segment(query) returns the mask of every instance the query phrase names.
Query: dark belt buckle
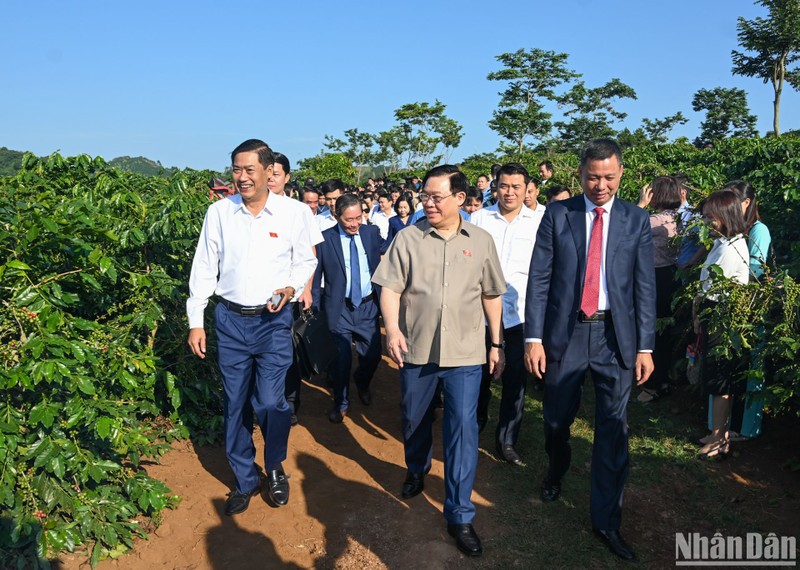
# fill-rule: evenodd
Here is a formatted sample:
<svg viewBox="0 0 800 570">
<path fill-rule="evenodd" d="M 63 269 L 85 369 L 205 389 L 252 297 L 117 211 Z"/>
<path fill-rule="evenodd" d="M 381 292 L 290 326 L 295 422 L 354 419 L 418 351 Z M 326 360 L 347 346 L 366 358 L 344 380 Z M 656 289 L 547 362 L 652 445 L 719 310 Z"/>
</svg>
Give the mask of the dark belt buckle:
<svg viewBox="0 0 800 570">
<path fill-rule="evenodd" d="M 599 322 L 606 320 L 606 311 L 598 311 L 591 315 L 586 315 L 583 311 L 579 311 L 579 321 L 583 323 Z"/>
<path fill-rule="evenodd" d="M 257 307 L 240 307 L 240 316 L 257 316 L 263 312 L 263 307 L 255 306 Z"/>
</svg>

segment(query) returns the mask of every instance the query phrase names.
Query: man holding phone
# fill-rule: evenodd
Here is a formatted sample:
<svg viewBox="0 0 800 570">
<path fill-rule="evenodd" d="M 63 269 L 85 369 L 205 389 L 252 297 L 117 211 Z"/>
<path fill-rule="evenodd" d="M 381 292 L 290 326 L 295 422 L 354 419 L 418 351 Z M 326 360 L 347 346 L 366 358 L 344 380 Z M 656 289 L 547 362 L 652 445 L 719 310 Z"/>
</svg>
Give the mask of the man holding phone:
<svg viewBox="0 0 800 570">
<path fill-rule="evenodd" d="M 292 316 L 287 303 L 298 298 L 316 267 L 308 232 L 300 217 L 292 214 L 291 198 L 269 193 L 268 184 L 275 162 L 272 150 L 264 141 L 249 139 L 232 151 L 232 178 L 237 194 L 212 204 L 206 213 L 191 271 L 187 309 L 190 327 L 188 343 L 195 356 L 206 358 L 206 335 L 203 324 L 205 308 L 211 295 L 216 294 L 218 301 L 215 312 L 219 364 L 223 380 L 226 452 L 236 479 L 236 486 L 225 503 L 225 514 L 231 515 L 243 512 L 249 505 L 250 498 L 261 490 L 260 476 L 255 464 L 255 449 L 252 438 L 253 412 L 255 412 L 265 440 L 264 458 L 271 501 L 278 506 L 288 503 L 289 487 L 282 465 L 287 450 L 291 413 L 284 394 L 284 379 L 292 358 L 291 343 Z"/>
</svg>

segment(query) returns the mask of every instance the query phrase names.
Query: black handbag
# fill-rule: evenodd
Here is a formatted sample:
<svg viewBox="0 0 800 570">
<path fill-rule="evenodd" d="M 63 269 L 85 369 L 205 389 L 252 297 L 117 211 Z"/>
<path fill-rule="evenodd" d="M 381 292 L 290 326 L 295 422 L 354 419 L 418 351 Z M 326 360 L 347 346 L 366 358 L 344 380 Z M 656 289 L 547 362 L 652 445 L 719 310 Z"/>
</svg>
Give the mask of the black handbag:
<svg viewBox="0 0 800 570">
<path fill-rule="evenodd" d="M 296 363 L 301 376 L 308 379 L 317 374 L 326 371 L 336 358 L 337 350 L 330 333 L 326 318 L 324 313 L 311 308 L 305 311 L 300 310 L 300 315 L 295 319 L 292 329 L 292 336 Z"/>
</svg>

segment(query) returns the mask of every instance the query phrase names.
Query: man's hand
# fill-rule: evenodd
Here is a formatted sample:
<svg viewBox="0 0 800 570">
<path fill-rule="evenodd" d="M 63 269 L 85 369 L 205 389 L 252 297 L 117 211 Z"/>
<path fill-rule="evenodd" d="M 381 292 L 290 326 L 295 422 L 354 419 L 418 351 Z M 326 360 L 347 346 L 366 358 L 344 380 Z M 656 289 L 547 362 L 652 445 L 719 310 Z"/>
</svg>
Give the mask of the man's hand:
<svg viewBox="0 0 800 570">
<path fill-rule="evenodd" d="M 288 302 L 290 302 L 296 291 L 295 291 L 294 287 L 289 286 L 284 288 L 273 291 L 273 295 L 282 295 L 282 298 L 280 302 L 277 306 L 273 305 L 271 299 L 267 301 L 266 307 L 268 312 L 275 313 L 279 312 Z"/>
<path fill-rule="evenodd" d="M 191 328 L 189 332 L 188 343 L 193 354 L 202 359 L 206 358 L 206 334 L 204 328 Z"/>
<path fill-rule="evenodd" d="M 542 343 L 530 342 L 532 343 L 526 343 L 524 358 L 525 365 L 527 370 L 541 380 L 546 370 L 546 356 Z"/>
<path fill-rule="evenodd" d="M 401 368 L 403 367 L 403 355 L 408 352 L 408 349 L 405 337 L 399 329 L 389 331 L 391 330 L 386 330 L 387 342 L 387 349 L 392 360 Z"/>
<path fill-rule="evenodd" d="M 505 357 L 504 350 L 496 347 L 491 347 L 488 353 L 488 362 L 489 372 L 492 376 L 493 379 L 499 379 L 501 376 L 505 366 Z"/>
<path fill-rule="evenodd" d="M 306 287 L 303 291 L 299 297 L 298 301 L 302 304 L 302 310 L 308 310 L 312 306 L 313 300 L 311 291 L 311 287 Z"/>
<path fill-rule="evenodd" d="M 654 365 L 651 353 L 637 353 L 635 364 L 635 373 L 637 385 L 640 385 L 644 383 L 648 380 L 654 369 Z"/>
</svg>

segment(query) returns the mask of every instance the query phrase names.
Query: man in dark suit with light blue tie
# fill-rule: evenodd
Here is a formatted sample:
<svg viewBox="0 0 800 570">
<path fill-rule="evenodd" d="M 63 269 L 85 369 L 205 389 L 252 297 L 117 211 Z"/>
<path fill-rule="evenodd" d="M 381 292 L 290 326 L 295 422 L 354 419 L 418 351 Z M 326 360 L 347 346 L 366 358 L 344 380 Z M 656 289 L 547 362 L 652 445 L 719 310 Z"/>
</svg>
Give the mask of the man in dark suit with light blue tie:
<svg viewBox="0 0 800 570">
<path fill-rule="evenodd" d="M 326 316 L 329 328 L 336 343 L 338 353 L 331 372 L 333 382 L 334 404 L 328 415 L 330 422 L 341 423 L 349 408 L 349 378 L 352 361 L 351 346 L 354 341 L 360 359 L 354 375 L 359 398 L 365 406 L 371 403 L 370 382 L 379 363 L 381 354 L 380 330 L 378 322 L 379 310 L 378 287 L 372 285 L 371 278 L 380 261 L 380 251 L 383 241 L 376 226 L 364 225 L 360 200 L 354 194 L 345 194 L 336 201 L 335 212 L 338 224 L 322 233 L 324 241 L 316 247 L 318 266 L 314 276 L 312 293 L 315 305 L 321 304 Z M 321 284 L 323 277 L 325 285 L 320 296 Z"/>
<path fill-rule="evenodd" d="M 620 535 L 623 492 L 629 468 L 626 407 L 634 378 L 639 385 L 648 379 L 653 369 L 652 352 L 655 334 L 655 278 L 651 232 L 647 212 L 615 197 L 623 171 L 621 148 L 612 139 L 596 139 L 586 144 L 581 153 L 580 178 L 584 194 L 549 205 L 539 227 L 530 269 L 526 305 L 526 368 L 545 382 L 544 399 L 545 446 L 550 465 L 540 491 L 543 502 L 554 502 L 561 494 L 561 482 L 571 462 L 570 427 L 579 408 L 585 372 L 591 371 L 596 397 L 595 433 L 592 458 L 590 511 L 593 529 L 614 554 L 629 561 L 635 555 Z"/>
</svg>

